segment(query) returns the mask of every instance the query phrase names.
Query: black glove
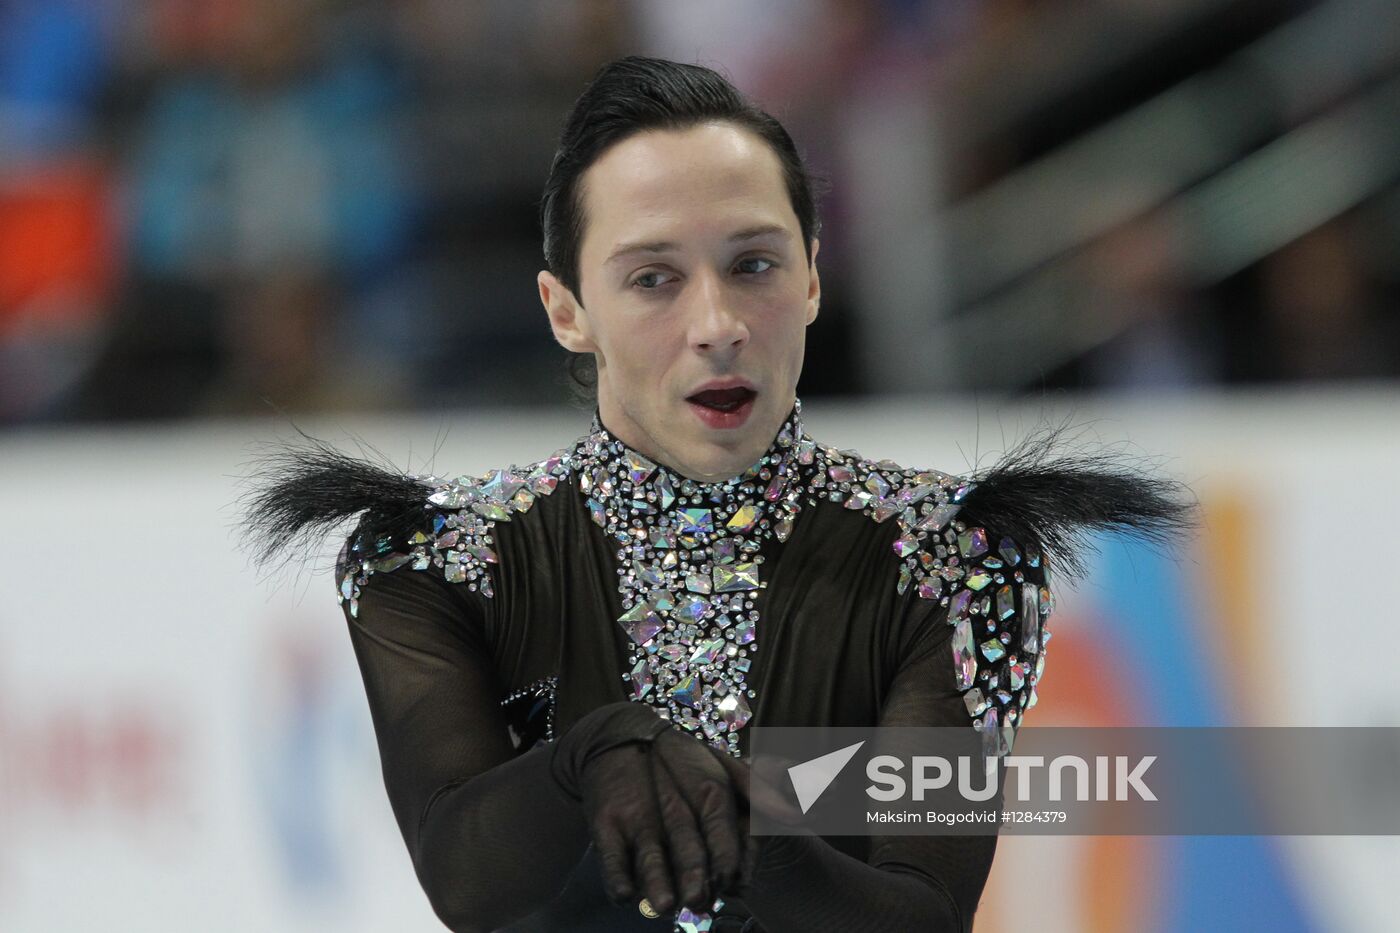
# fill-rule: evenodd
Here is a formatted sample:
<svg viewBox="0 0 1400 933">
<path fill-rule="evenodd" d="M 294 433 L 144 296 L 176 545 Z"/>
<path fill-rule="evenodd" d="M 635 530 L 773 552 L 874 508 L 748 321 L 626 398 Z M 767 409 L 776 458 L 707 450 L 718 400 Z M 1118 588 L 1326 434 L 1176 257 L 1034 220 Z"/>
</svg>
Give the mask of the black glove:
<svg viewBox="0 0 1400 933">
<path fill-rule="evenodd" d="M 563 790 L 583 804 L 600 860 L 605 890 L 619 904 L 642 893 L 660 913 L 683 904 L 703 911 L 717 896 L 738 886 L 746 855 L 734 786 L 729 771 L 707 744 L 680 730 L 648 707 L 628 700 L 594 709 L 557 741 L 553 761 L 555 778 Z"/>
<path fill-rule="evenodd" d="M 742 898 L 747 892 L 761 860 L 770 852 L 778 853 L 778 858 L 784 858 L 783 853 L 799 845 L 803 835 L 811 835 L 810 830 L 801 829 L 790 835 L 753 836 L 751 830 L 751 817 L 755 810 L 773 820 L 795 826 L 802 822 L 803 814 L 791 793 L 786 794 L 754 773 L 750 761 L 737 759 L 725 752 L 715 749 L 714 753 L 728 774 L 736 794 L 743 850 L 741 869 L 732 889 L 720 892 Z"/>
</svg>

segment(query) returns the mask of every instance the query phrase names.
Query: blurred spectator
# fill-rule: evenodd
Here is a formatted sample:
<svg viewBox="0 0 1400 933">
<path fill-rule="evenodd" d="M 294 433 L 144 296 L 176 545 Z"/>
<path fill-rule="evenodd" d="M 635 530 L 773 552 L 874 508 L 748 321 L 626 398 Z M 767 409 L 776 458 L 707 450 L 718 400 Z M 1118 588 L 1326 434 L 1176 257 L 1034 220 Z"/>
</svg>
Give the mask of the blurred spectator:
<svg viewBox="0 0 1400 933">
<path fill-rule="evenodd" d="M 1096 338 L 1096 346 L 1045 378 L 1049 386 L 1138 390 L 1157 392 L 1217 383 L 1224 377 L 1224 349 L 1208 296 L 1194 293 L 1181 261 L 1179 231 L 1173 229 L 1161 213 L 1149 214 L 1122 225 L 1092 245 L 1080 263 L 1082 285 L 1081 329 L 1087 338 Z"/>
<path fill-rule="evenodd" d="M 562 404 L 565 355 L 550 338 L 532 281 L 542 262 L 536 205 L 564 114 L 598 64 L 625 54 L 653 54 L 715 66 L 784 123 L 831 190 L 822 203 L 823 313 L 809 333 L 804 394 L 1014 388 L 1048 366 L 1052 385 L 1149 389 L 1236 381 L 1400 377 L 1393 289 L 1369 249 L 1384 222 L 1363 211 L 1316 231 L 1224 283 L 1190 280 L 1181 250 L 1207 240 L 1202 231 L 1164 227 L 1181 220 L 1170 199 L 1203 180 L 1144 159 L 1073 159 L 1104 128 L 1222 64 L 1317 5 L 1314 0 L 1226 0 L 1177 4 L 1153 0 L 820 0 L 816 3 L 658 0 L 280 0 L 1 0 L 0 5 L 0 422 L 147 417 L 302 408 Z M 1037 315 L 1053 338 L 999 344 L 1006 366 L 973 364 L 946 335 L 983 306 Z M 1276 136 L 1365 90 L 1329 80 L 1325 99 L 1281 112 L 1261 58 L 1239 118 Z M 1211 82 L 1196 82 L 1199 100 L 1173 110 L 1174 144 L 1201 155 L 1233 137 L 1192 114 Z M 1072 224 L 1109 183 L 1141 186 L 1139 201 L 1100 224 Z M 1315 68 L 1348 43 L 1324 36 L 1308 46 Z M 1232 215 L 1210 236 L 1249 237 Z M 1377 70 L 1398 64 L 1378 48 L 1366 53 Z"/>
<path fill-rule="evenodd" d="M 0 6 L 0 169 L 8 171 L 22 165 L 39 163 L 55 155 L 71 152 L 90 144 L 95 105 L 110 78 L 110 23 L 118 4 L 75 0 L 9 0 Z"/>
<path fill-rule="evenodd" d="M 1276 380 L 1378 379 L 1400 377 L 1400 318 L 1393 307 L 1384 307 L 1376 280 L 1364 263 L 1364 251 L 1357 239 L 1353 220 L 1332 221 L 1297 239 L 1263 261 L 1260 268 L 1263 320 L 1251 347 L 1238 356 L 1245 378 Z"/>
<path fill-rule="evenodd" d="M 110 63 L 105 46 L 107 6 L 64 0 L 13 0 L 0 6 L 0 420 L 24 420 L 52 416 L 54 403 L 79 380 L 100 341 L 106 311 L 117 272 L 117 233 L 112 217 L 111 177 L 95 144 L 94 117 Z"/>
<path fill-rule="evenodd" d="M 551 337 L 534 282 L 543 261 L 537 204 L 566 113 L 586 81 L 604 61 L 635 51 L 629 16 L 620 0 L 543 0 L 462 4 L 447 0 L 412 0 L 394 7 L 394 24 L 415 84 L 411 121 L 413 167 L 422 183 L 425 212 L 413 261 L 394 285 L 380 289 L 357 328 L 414 362 L 405 376 L 408 398 L 420 405 L 557 404 L 566 399 L 564 353 Z M 414 327 L 398 327 L 405 314 L 419 315 Z"/>
<path fill-rule="evenodd" d="M 0 420 L 23 420 L 50 415 L 52 405 L 77 383 L 99 346 L 105 326 L 105 315 L 116 272 L 114 255 L 116 231 L 109 212 L 112 194 L 106 173 L 91 159 L 69 156 L 43 167 L 0 169 Z"/>
<path fill-rule="evenodd" d="M 155 410 L 113 405 L 112 383 L 149 355 L 144 348 L 116 340 L 74 410 L 81 415 L 134 415 L 257 410 L 257 396 L 231 392 L 232 384 L 249 386 L 247 331 L 268 325 L 266 315 L 251 314 L 289 282 L 336 282 L 343 290 L 345 315 L 310 309 L 320 326 L 299 332 L 302 364 L 310 374 L 341 337 L 337 325 L 355 326 L 354 303 L 382 282 L 406 254 L 412 228 L 411 183 L 402 165 L 394 115 L 398 100 L 394 78 L 370 30 L 354 31 L 355 20 L 337 20 L 329 3 L 239 0 L 222 5 L 223 17 L 211 19 L 197 5 L 162 4 L 151 22 L 156 67 L 164 71 L 134 129 L 128 166 L 129 276 L 119 331 L 126 334 L 163 333 L 161 356 L 189 355 L 207 362 L 202 385 L 175 399 L 158 399 Z M 151 296 L 178 293 L 193 299 L 179 311 L 150 302 Z M 164 323 L 174 311 L 193 318 L 172 329 Z M 386 347 L 379 347 L 379 362 L 392 367 Z M 272 385 L 287 385 L 284 372 Z"/>
</svg>

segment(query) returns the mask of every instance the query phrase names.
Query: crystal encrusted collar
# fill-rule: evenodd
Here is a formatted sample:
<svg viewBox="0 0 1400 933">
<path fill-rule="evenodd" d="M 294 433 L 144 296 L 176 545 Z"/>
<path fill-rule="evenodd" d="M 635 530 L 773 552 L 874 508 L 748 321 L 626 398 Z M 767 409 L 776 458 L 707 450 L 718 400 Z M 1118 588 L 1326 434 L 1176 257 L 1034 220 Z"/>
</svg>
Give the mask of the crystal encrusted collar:
<svg viewBox="0 0 1400 933">
<path fill-rule="evenodd" d="M 1050 576 L 1038 550 L 1005 537 L 994 543 L 987 529 L 956 520 L 973 481 L 934 470 L 920 470 L 815 443 L 803 430 L 797 402 L 766 453 L 746 471 L 722 483 L 697 483 L 629 449 L 595 422 L 595 430 L 537 463 L 449 480 L 408 475 L 428 487 L 421 526 L 404 536 L 364 525 L 348 539 L 337 562 L 339 597 L 356 617 L 361 590 L 372 574 L 405 567 L 436 572 L 489 598 L 494 595 L 488 566 L 497 562 L 494 531 L 566 483 L 584 497 L 592 519 L 616 542 L 623 612 L 618 621 L 630 640 L 628 681 L 633 699 L 648 703 L 686 729 L 737 755 L 737 732 L 750 720 L 753 691 L 744 684 L 758 643 L 764 540 L 787 541 L 800 508 L 826 501 L 898 526 L 890 548 L 900 563 L 894 589 L 946 606 L 956 678 L 974 723 L 996 755 L 1009 751 L 1011 729 L 1034 704 L 1049 635 L 1042 622 L 1053 610 Z"/>
<path fill-rule="evenodd" d="M 815 443 L 802 432 L 800 400 L 796 402 L 767 450 L 747 470 L 724 481 L 706 483 L 692 480 L 628 447 L 604 428 L 595 410 L 593 430 L 579 441 L 570 459 L 591 517 L 618 545 L 618 586 L 624 613 L 617 619 L 631 641 L 626 680 L 632 700 L 648 703 L 684 730 L 701 733 L 712 745 L 739 755 L 737 732 L 750 720 L 753 691 L 745 682 L 757 645 L 764 540 L 786 541 L 800 507 L 802 463 L 812 464 Z"/>
</svg>

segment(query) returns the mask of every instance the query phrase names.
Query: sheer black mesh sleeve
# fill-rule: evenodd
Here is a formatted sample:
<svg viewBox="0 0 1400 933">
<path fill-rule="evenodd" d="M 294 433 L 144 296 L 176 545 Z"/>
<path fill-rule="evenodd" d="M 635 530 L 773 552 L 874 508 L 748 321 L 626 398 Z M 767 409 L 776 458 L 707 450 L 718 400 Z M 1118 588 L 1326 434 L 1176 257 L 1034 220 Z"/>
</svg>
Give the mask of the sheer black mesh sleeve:
<svg viewBox="0 0 1400 933">
<path fill-rule="evenodd" d="M 904 594 L 896 627 L 900 661 L 880 713 L 880 727 L 958 727 L 985 733 L 981 745 L 987 754 L 1004 754 L 1033 696 L 1034 684 L 1043 670 L 1044 617 L 1051 607 L 1040 551 L 976 526 L 953 525 L 948 539 L 958 548 L 964 574 L 947 605 Z M 777 836 L 765 842 L 762 861 L 744 901 L 767 933 L 790 931 L 872 931 L 913 929 L 957 933 L 969 931 L 995 855 L 996 835 L 875 835 L 865 862 L 839 850 L 817 836 Z M 1006 713 L 1015 710 L 1008 725 Z"/>
<path fill-rule="evenodd" d="M 564 888 L 589 844 L 589 831 L 580 805 L 564 793 L 549 771 L 553 745 L 543 745 L 516 756 L 500 701 L 502 694 L 484 637 L 485 597 L 430 573 L 403 569 L 374 575 L 361 590 L 355 616 L 343 605 L 371 712 L 387 792 L 418 877 L 437 915 L 453 930 L 494 930 L 545 906 Z"/>
<path fill-rule="evenodd" d="M 872 839 L 869 861 L 862 861 L 837 849 L 818 836 L 776 836 L 765 841 L 762 859 L 744 901 L 767 933 L 791 931 L 859 931 L 918 930 L 938 933 L 968 931 L 990 869 L 996 845 L 996 836 L 878 836 Z M 962 695 L 953 682 L 953 663 L 947 635 L 904 665 L 897 673 L 880 720 L 880 726 L 970 726 Z"/>
</svg>

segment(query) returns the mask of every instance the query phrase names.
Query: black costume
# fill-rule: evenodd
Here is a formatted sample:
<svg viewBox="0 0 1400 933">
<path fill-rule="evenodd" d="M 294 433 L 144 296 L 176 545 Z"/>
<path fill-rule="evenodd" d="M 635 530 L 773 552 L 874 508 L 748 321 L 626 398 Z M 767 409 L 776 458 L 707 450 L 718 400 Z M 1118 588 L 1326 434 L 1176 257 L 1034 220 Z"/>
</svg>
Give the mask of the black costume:
<svg viewBox="0 0 1400 933">
<path fill-rule="evenodd" d="M 819 444 L 803 432 L 798 401 L 763 457 L 744 473 L 722 483 L 695 483 L 625 447 L 595 417 L 589 433 L 542 461 L 453 481 L 395 473 L 322 446 L 292 456 L 255 503 L 250 522 L 270 553 L 346 517 L 364 513 L 339 555 L 336 579 L 375 725 L 388 794 L 422 884 L 439 916 L 454 930 L 670 929 L 604 897 L 583 811 L 550 770 L 555 741 L 592 710 L 625 701 L 641 705 L 728 754 L 744 756 L 748 725 L 964 725 L 978 730 L 988 753 L 1005 754 L 1044 674 L 1052 598 L 1049 566 L 1075 574 L 1084 531 L 1117 527 L 1160 539 L 1185 522 L 1186 508 L 1166 495 L 1170 484 L 1114 468 L 1104 458 L 1049 458 L 1050 442 L 1026 445 L 973 478 L 910 468 Z M 995 836 L 775 837 L 744 895 L 672 912 L 675 931 L 968 930 L 993 858 Z"/>
</svg>

